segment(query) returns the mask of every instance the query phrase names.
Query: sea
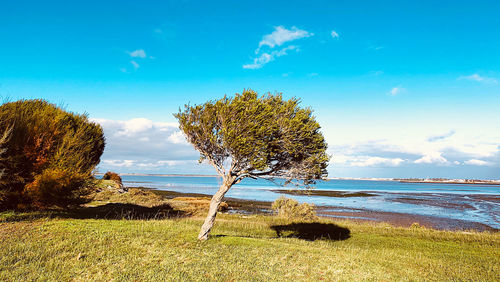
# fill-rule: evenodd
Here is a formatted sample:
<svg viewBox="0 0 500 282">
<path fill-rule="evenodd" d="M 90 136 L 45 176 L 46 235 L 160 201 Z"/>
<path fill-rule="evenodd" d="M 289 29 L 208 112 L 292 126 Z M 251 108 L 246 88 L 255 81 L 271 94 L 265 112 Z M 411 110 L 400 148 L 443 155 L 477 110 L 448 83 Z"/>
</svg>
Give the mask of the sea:
<svg viewBox="0 0 500 282">
<path fill-rule="evenodd" d="M 404 183 L 396 181 L 354 180 L 333 179 L 326 181 L 321 181 L 314 185 L 314 190 L 329 191 L 335 191 L 347 193 L 361 192 L 370 193 L 371 197 L 338 197 L 307 195 L 297 195 L 278 193 L 298 189 L 304 189 L 293 185 L 284 187 L 282 182 L 273 182 L 263 179 L 245 179 L 229 190 L 225 197 L 247 200 L 267 201 L 271 202 L 284 195 L 289 198 L 323 207 L 329 207 L 333 210 L 340 211 L 344 208 L 346 211 L 359 210 L 411 214 L 415 215 L 437 217 L 481 223 L 496 229 L 500 229 L 500 185 L 462 184 L 427 183 Z M 221 184 L 221 178 L 214 176 L 164 176 L 142 175 L 123 175 L 122 177 L 125 187 L 144 187 L 186 193 L 197 193 L 211 195 L 215 193 Z"/>
</svg>

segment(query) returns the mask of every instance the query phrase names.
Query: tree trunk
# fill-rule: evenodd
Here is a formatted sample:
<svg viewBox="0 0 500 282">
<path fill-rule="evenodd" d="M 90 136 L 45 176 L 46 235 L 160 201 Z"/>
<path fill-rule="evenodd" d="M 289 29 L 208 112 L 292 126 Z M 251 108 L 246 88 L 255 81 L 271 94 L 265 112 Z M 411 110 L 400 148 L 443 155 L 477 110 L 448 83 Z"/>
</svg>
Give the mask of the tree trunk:
<svg viewBox="0 0 500 282">
<path fill-rule="evenodd" d="M 226 193 L 232 185 L 232 179 L 224 178 L 223 183 L 218 190 L 211 200 L 209 209 L 208 214 L 201 228 L 200 232 L 197 239 L 203 241 L 208 239 L 208 236 L 214 224 L 218 209 L 219 206 Z"/>
</svg>

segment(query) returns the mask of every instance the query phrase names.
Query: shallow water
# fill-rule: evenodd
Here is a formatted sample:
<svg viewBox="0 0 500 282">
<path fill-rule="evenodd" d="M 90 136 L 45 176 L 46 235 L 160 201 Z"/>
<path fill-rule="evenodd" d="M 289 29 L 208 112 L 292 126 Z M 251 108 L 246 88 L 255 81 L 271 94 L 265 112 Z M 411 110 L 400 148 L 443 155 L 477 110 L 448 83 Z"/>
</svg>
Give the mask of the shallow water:
<svg viewBox="0 0 500 282">
<path fill-rule="evenodd" d="M 293 195 L 285 195 L 301 202 L 313 203 L 318 206 L 331 206 L 389 212 L 405 213 L 471 221 L 485 224 L 500 230 L 500 186 L 496 185 L 437 184 L 433 183 L 402 183 L 395 181 L 334 180 L 320 182 L 316 186 L 316 190 L 355 192 L 369 192 L 376 196 L 368 197 L 340 197 Z M 125 185 L 130 187 L 139 186 L 179 192 L 214 194 L 221 183 L 221 179 L 216 177 L 152 176 L 122 176 Z M 297 189 L 293 186 L 284 187 L 265 180 L 246 179 L 233 187 L 225 196 L 248 200 L 272 201 L 283 195 L 271 190 L 284 189 Z"/>
</svg>

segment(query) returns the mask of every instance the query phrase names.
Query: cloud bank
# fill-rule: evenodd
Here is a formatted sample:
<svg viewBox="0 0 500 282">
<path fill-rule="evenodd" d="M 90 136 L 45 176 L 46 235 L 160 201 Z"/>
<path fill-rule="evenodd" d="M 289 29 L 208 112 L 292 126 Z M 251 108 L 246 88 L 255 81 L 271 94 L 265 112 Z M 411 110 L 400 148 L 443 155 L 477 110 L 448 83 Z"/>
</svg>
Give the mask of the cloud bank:
<svg viewBox="0 0 500 282">
<path fill-rule="evenodd" d="M 500 168 L 500 135 L 475 135 L 456 129 L 448 129 L 440 132 L 398 134 L 397 130 L 391 130 L 394 134 L 383 133 L 384 139 L 372 140 L 339 140 L 339 136 L 325 136 L 329 145 L 328 153 L 333 156 L 329 168 L 330 176 L 355 177 L 420 177 L 495 178 Z M 186 140 L 176 123 L 158 122 L 143 118 L 135 118 L 126 121 L 102 119 L 93 119 L 104 127 L 107 142 L 105 152 L 99 167 L 100 171 L 113 170 L 118 172 L 157 173 L 215 174 L 211 165 L 198 163 L 199 154 Z"/>
<path fill-rule="evenodd" d="M 157 122 L 144 118 L 135 118 L 126 121 L 103 119 L 92 119 L 103 127 L 106 139 L 106 147 L 99 166 L 99 171 L 103 172 L 110 170 L 119 172 L 148 173 L 191 173 L 212 174 L 214 173 L 210 166 L 198 163 L 199 153 L 188 143 L 179 129 L 177 123 Z"/>
</svg>

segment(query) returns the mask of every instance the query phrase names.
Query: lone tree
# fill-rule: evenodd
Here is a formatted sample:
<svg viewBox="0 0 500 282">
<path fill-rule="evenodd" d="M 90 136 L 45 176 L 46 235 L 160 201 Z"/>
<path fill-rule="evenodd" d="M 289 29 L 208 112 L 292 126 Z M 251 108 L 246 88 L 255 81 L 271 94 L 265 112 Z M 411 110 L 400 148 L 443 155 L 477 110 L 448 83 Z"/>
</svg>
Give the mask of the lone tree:
<svg viewBox="0 0 500 282">
<path fill-rule="evenodd" d="M 200 153 L 200 162 L 205 160 L 215 167 L 223 182 L 216 194 L 212 197 L 208 213 L 198 237 L 199 240 L 206 240 L 213 226 L 219 205 L 230 188 L 247 177 L 271 180 L 278 178 L 284 179 L 286 184 L 293 182 L 306 186 L 313 184 L 319 179 L 324 179 L 327 175 L 326 169 L 329 157 L 326 153 L 327 145 L 310 108 L 299 108 L 300 101 L 295 98 L 284 100 L 281 94 L 260 96 L 252 90 L 244 90 L 242 94 L 237 94 L 231 98 L 225 97 L 219 100 L 206 102 L 205 104 L 192 106 L 186 105 L 184 110 L 174 115 L 178 119 L 180 128 L 184 133 L 187 139 Z"/>
</svg>

